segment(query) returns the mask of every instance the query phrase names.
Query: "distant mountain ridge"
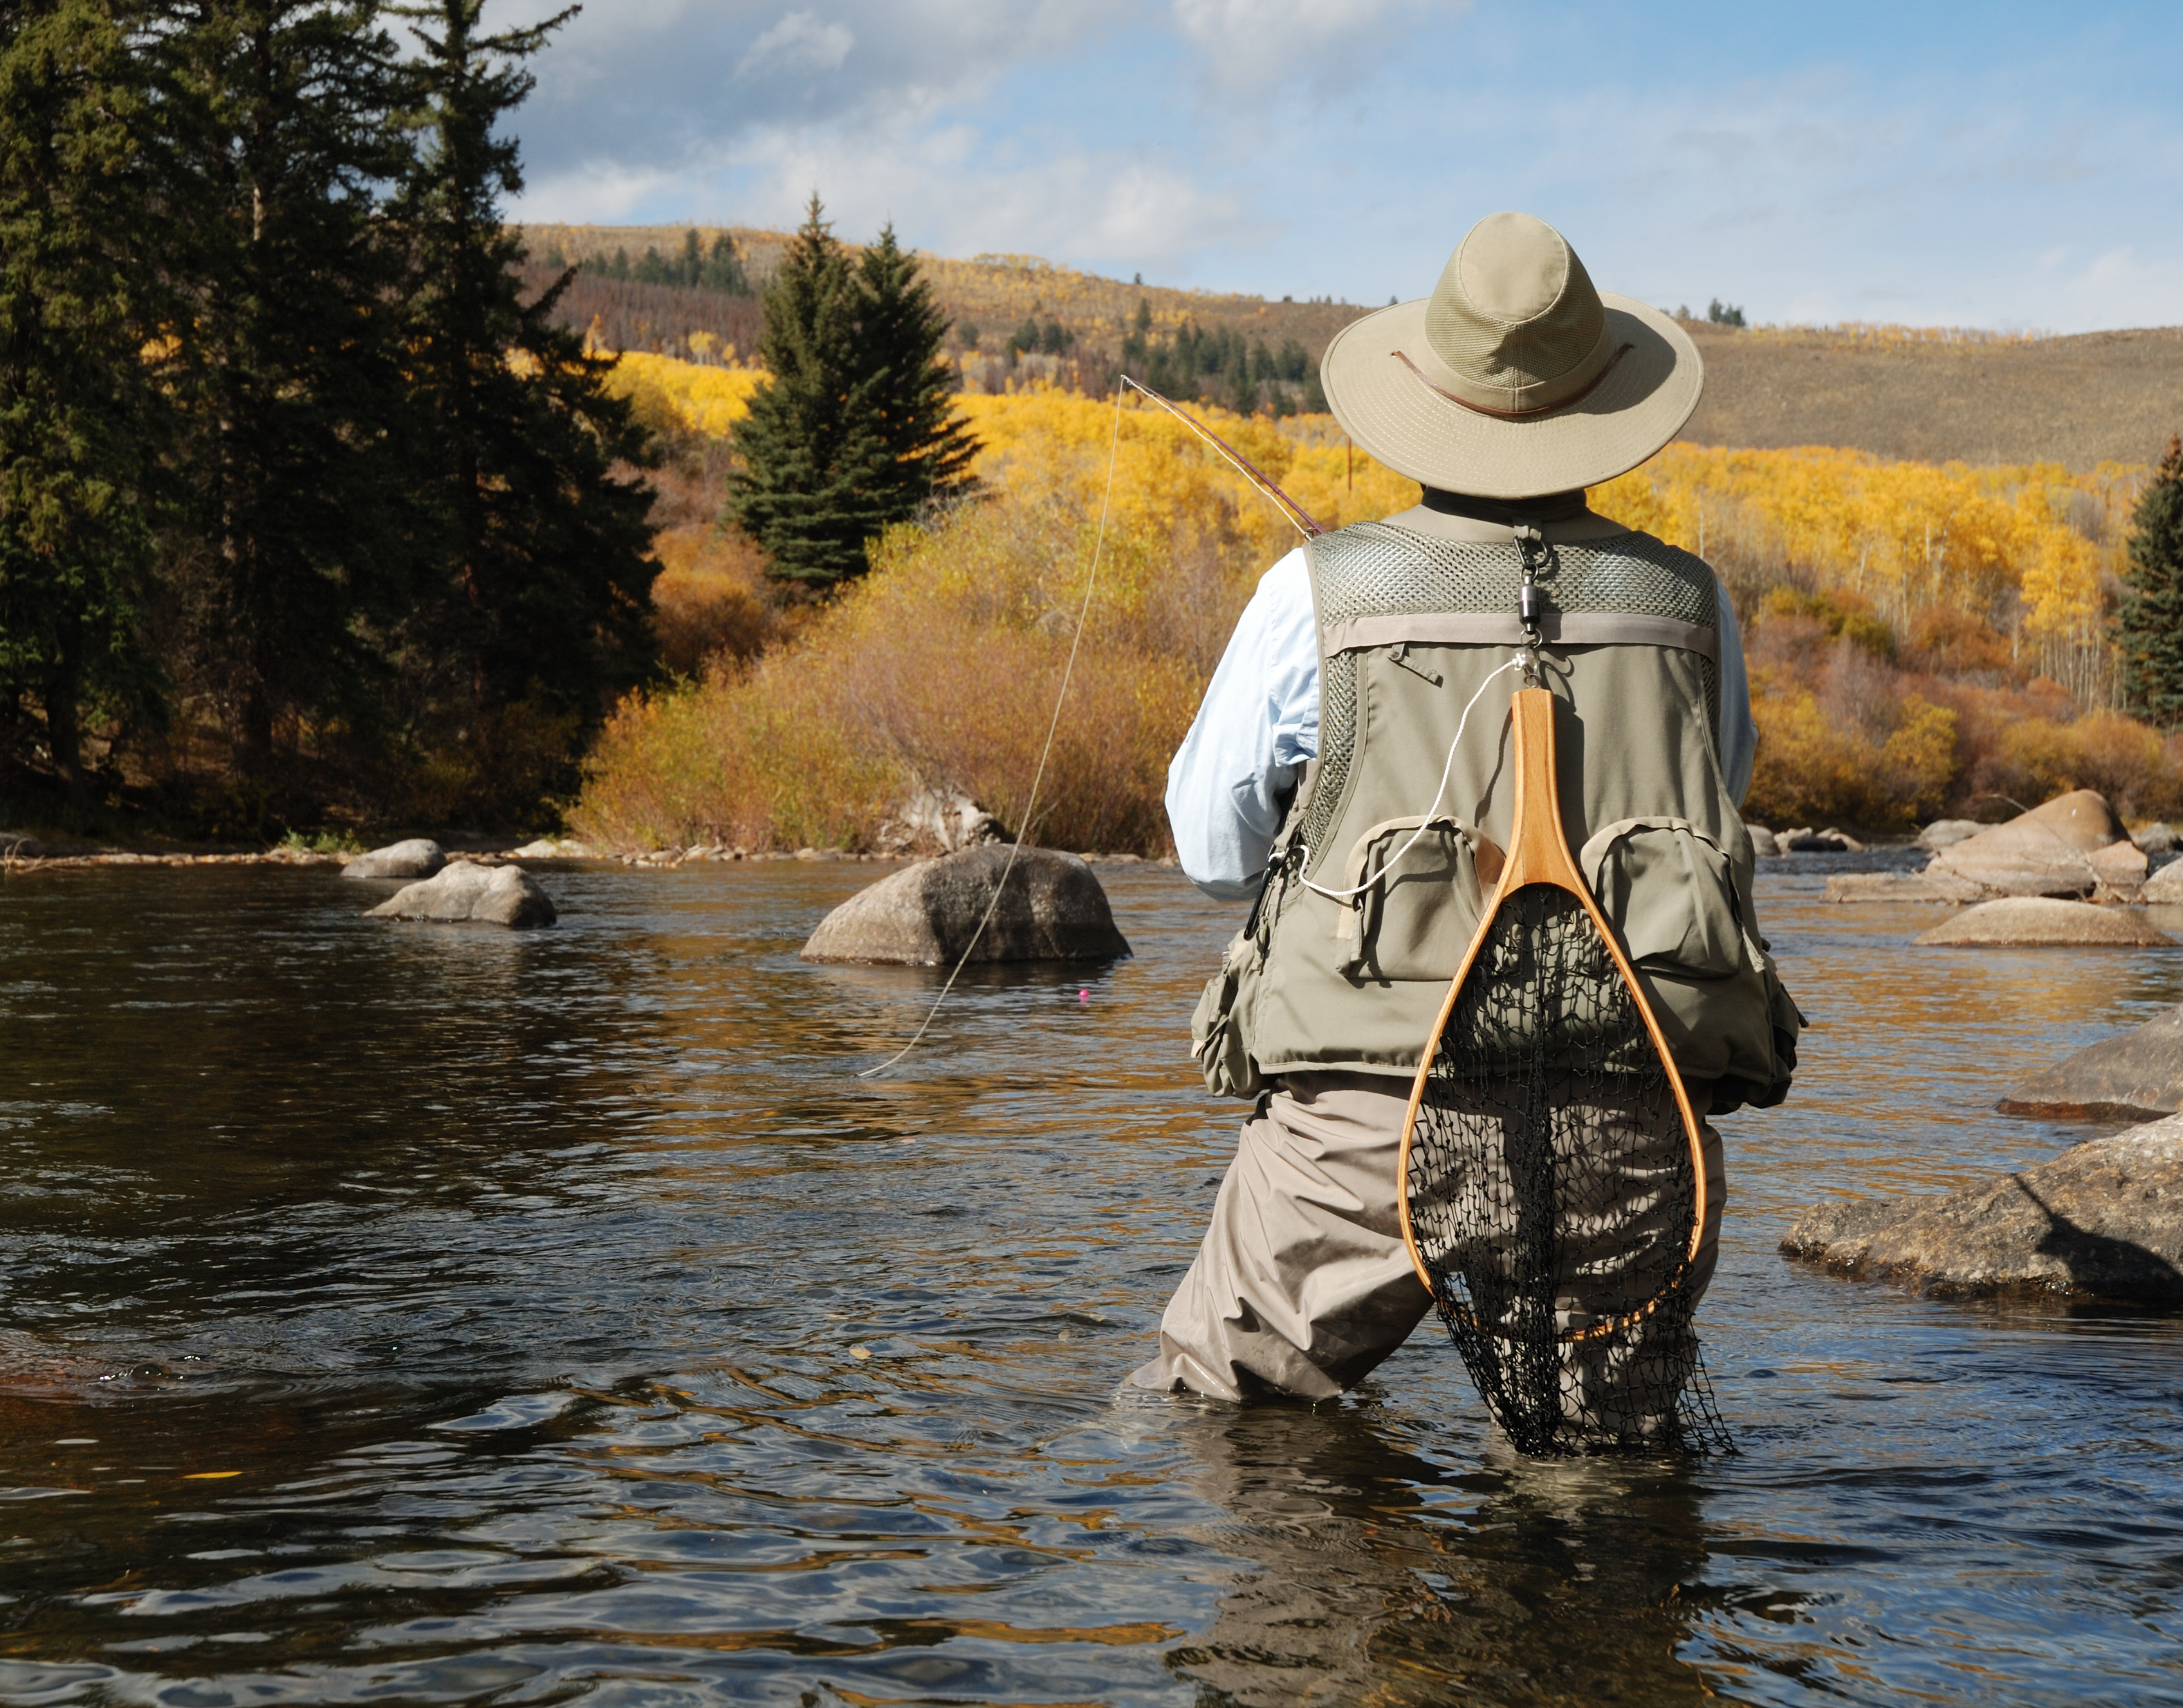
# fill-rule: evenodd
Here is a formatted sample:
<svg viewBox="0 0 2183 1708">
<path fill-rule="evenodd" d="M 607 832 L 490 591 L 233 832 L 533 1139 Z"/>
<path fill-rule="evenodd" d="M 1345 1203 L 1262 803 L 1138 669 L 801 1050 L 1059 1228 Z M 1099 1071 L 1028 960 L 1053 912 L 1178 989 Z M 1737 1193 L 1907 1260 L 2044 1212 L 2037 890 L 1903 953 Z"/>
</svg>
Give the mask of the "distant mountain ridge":
<svg viewBox="0 0 2183 1708">
<path fill-rule="evenodd" d="M 1885 458 L 1993 463 L 2059 463 L 2079 473 L 2106 463 L 2153 462 L 2170 434 L 2183 430 L 2183 326 L 2025 339 L 1958 338 L 1880 329 L 1730 328 L 1684 320 L 1708 365 L 1705 396 L 1683 436 L 1695 443 L 1756 448 L 1823 445 L 1863 450 Z M 1293 338 L 1315 363 L 1336 333 L 1371 309 L 1360 305 L 1188 291 L 1104 278 L 1025 256 L 982 256 L 968 260 L 920 256 L 960 347 L 974 328 L 980 352 L 995 352 L 1026 322 L 1058 324 L 1069 336 L 1069 358 L 1027 357 L 1027 374 L 1097 388 L 1113 370 L 1141 301 L 1148 309 L 1154 337 L 1170 336 L 1186 322 L 1276 347 Z M 599 277 L 595 268 L 580 275 L 564 302 L 561 319 L 582 330 L 597 323 L 607 346 L 687 355 L 692 331 L 748 355 L 761 324 L 755 297 Z M 547 258 L 596 263 L 624 250 L 634 264 L 649 247 L 665 258 L 681 253 L 690 226 L 526 225 L 533 282 L 544 284 Z M 706 249 L 723 232 L 734 240 L 755 287 L 769 278 L 788 234 L 754 228 L 697 226 Z"/>
</svg>

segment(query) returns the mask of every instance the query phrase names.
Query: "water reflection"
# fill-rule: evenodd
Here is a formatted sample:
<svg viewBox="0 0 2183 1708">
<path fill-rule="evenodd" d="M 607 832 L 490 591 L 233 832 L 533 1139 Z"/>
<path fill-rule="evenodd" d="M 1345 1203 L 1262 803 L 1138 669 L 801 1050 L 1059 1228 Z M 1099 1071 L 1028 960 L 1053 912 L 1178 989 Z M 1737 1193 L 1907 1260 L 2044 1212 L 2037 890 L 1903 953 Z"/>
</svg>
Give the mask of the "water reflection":
<svg viewBox="0 0 2183 1708">
<path fill-rule="evenodd" d="M 521 935 L 367 923 L 360 887 L 319 873 L 216 868 L 34 874 L 0 886 L 0 1695 L 42 1700 L 530 1700 L 1113 1702 L 2174 1700 L 2183 1495 L 2175 1427 L 2183 1350 L 2173 1317 L 1946 1306 L 1790 1267 L 1773 1250 L 1791 1213 L 1830 1192 L 1938 1190 L 2049 1154 L 2089 1129 L 1994 1115 L 2008 1083 L 2183 995 L 2183 955 L 1914 951 L 1922 911 L 1825 907 L 1821 860 L 1793 860 L 1764 879 L 1768 928 L 1816 1028 L 1791 1106 L 1725 1122 L 1737 1194 L 1703 1328 L 1737 1458 L 1528 1467 L 1495 1449 L 1453 1356 L 1424 1333 L 1341 1405 L 1230 1408 L 1116 1400 L 1197 1238 L 1234 1139 L 1234 1114 L 1197 1094 L 1182 1044 L 1190 1005 L 1233 917 L 1157 870 L 1109 877 L 1131 961 L 966 978 L 921 1051 L 884 1079 L 857 1080 L 921 1021 L 940 974 L 801 964 L 803 935 L 873 868 L 816 866 L 555 873 L 561 927 Z"/>
</svg>

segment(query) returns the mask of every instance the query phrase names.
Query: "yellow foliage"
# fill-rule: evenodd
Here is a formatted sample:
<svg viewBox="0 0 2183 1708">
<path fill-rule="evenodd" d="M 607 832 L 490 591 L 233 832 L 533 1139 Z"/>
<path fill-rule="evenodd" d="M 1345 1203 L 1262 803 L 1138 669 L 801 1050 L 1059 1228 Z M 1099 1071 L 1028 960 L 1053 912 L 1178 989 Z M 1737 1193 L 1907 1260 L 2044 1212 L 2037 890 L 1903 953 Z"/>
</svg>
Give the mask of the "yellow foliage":
<svg viewBox="0 0 2183 1708">
<path fill-rule="evenodd" d="M 638 397 L 641 408 L 647 395 L 666 400 L 683 429 L 712 437 L 726 437 L 735 422 L 748 413 L 749 400 L 767 378 L 762 369 L 693 363 L 664 356 L 636 352 L 621 352 L 607 382 L 607 389 L 615 396 Z"/>
<path fill-rule="evenodd" d="M 2103 620 L 2100 550 L 2065 520 L 2075 496 L 2121 472 L 2108 470 L 2075 482 L 2058 464 L 1972 468 L 1961 463 L 1885 463 L 1866 452 L 1819 447 L 1766 451 L 1729 450 L 1675 443 L 1643 467 L 1592 491 L 1591 503 L 1603 513 L 1704 556 L 1735 530 L 1758 528 L 1777 557 L 1814 574 L 1822 586 L 1854 591 L 1898 626 L 1930 605 L 1990 613 L 2008 595 L 2021 600 L 2023 630 L 2031 640 L 2083 642 L 2097 637 Z"/>
</svg>

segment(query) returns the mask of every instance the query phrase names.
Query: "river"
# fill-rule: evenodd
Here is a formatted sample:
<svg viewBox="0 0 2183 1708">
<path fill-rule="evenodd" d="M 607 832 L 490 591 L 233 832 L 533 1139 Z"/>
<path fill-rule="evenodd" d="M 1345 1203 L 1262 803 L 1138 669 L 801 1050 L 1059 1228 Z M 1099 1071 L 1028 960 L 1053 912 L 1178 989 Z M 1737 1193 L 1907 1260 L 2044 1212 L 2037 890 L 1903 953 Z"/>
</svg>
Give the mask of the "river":
<svg viewBox="0 0 2183 1708">
<path fill-rule="evenodd" d="M 1088 974 L 1054 969 L 967 976 L 922 1049 L 886 1079 L 854 1079 L 912 1031 L 937 981 L 925 971 L 811 968 L 795 951 L 823 912 L 882 868 L 814 862 L 550 872 L 562 924 L 527 934 L 364 921 L 368 887 L 319 868 L 94 868 L 9 877 L 0 905 L 0 1698 L 10 1702 L 1214 1703 L 2183 1702 L 2183 1323 L 2158 1316 L 1944 1304 L 1791 1266 L 1775 1248 L 1797 1207 L 1839 1192 L 1944 1189 L 2050 1154 L 2089 1131 L 1992 1113 L 2008 1081 L 2183 997 L 2183 954 L 1911 949 L 1936 910 L 1825 907 L 1822 856 L 1769 862 L 1758 901 L 1791 986 L 1816 1023 L 1791 1104 L 1726 1118 L 1730 1197 L 1721 1272 L 1699 1321 L 1735 1457 L 1525 1464 L 1494 1445 L 1456 1359 L 1429 1323 L 1358 1393 L 1317 1408 L 1117 1400 L 1191 1255 L 1233 1140 L 1236 1110 L 1204 1097 L 1185 1054 L 1187 1012 L 1235 915 L 1158 867 L 1103 872 L 1135 958 Z"/>
</svg>

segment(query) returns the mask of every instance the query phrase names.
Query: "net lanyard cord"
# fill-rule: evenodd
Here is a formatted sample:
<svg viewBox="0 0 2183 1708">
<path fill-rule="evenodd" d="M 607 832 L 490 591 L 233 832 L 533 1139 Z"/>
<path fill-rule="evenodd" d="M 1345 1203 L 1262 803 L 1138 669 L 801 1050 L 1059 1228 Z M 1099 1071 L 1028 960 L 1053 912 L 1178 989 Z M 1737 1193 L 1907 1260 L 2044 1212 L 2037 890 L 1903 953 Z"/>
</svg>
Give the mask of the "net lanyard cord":
<svg viewBox="0 0 2183 1708">
<path fill-rule="evenodd" d="M 1023 815 L 1022 827 L 983 915 L 924 1021 L 904 1046 L 887 1061 L 857 1073 L 858 1079 L 874 1077 L 894 1067 L 915 1048 L 934 1021 L 994 915 L 1027 836 L 1035 822 L 1035 810 L 1091 610 L 1108 524 L 1125 392 L 1118 386 L 1108 468 L 1094 547 L 1083 599 L 1053 714 Z"/>
<path fill-rule="evenodd" d="M 1353 887 L 1339 890 L 1325 887 L 1299 875 L 1298 880 L 1306 888 L 1330 900 L 1352 901 L 1376 885 L 1426 835 L 1446 790 L 1469 716 L 1495 678 L 1506 671 L 1525 667 L 1526 660 L 1520 653 L 1489 673 L 1463 711 L 1436 791 L 1413 835 L 1363 882 Z M 1303 852 L 1300 868 L 1308 864 L 1311 852 L 1307 846 L 1299 845 Z"/>
</svg>

